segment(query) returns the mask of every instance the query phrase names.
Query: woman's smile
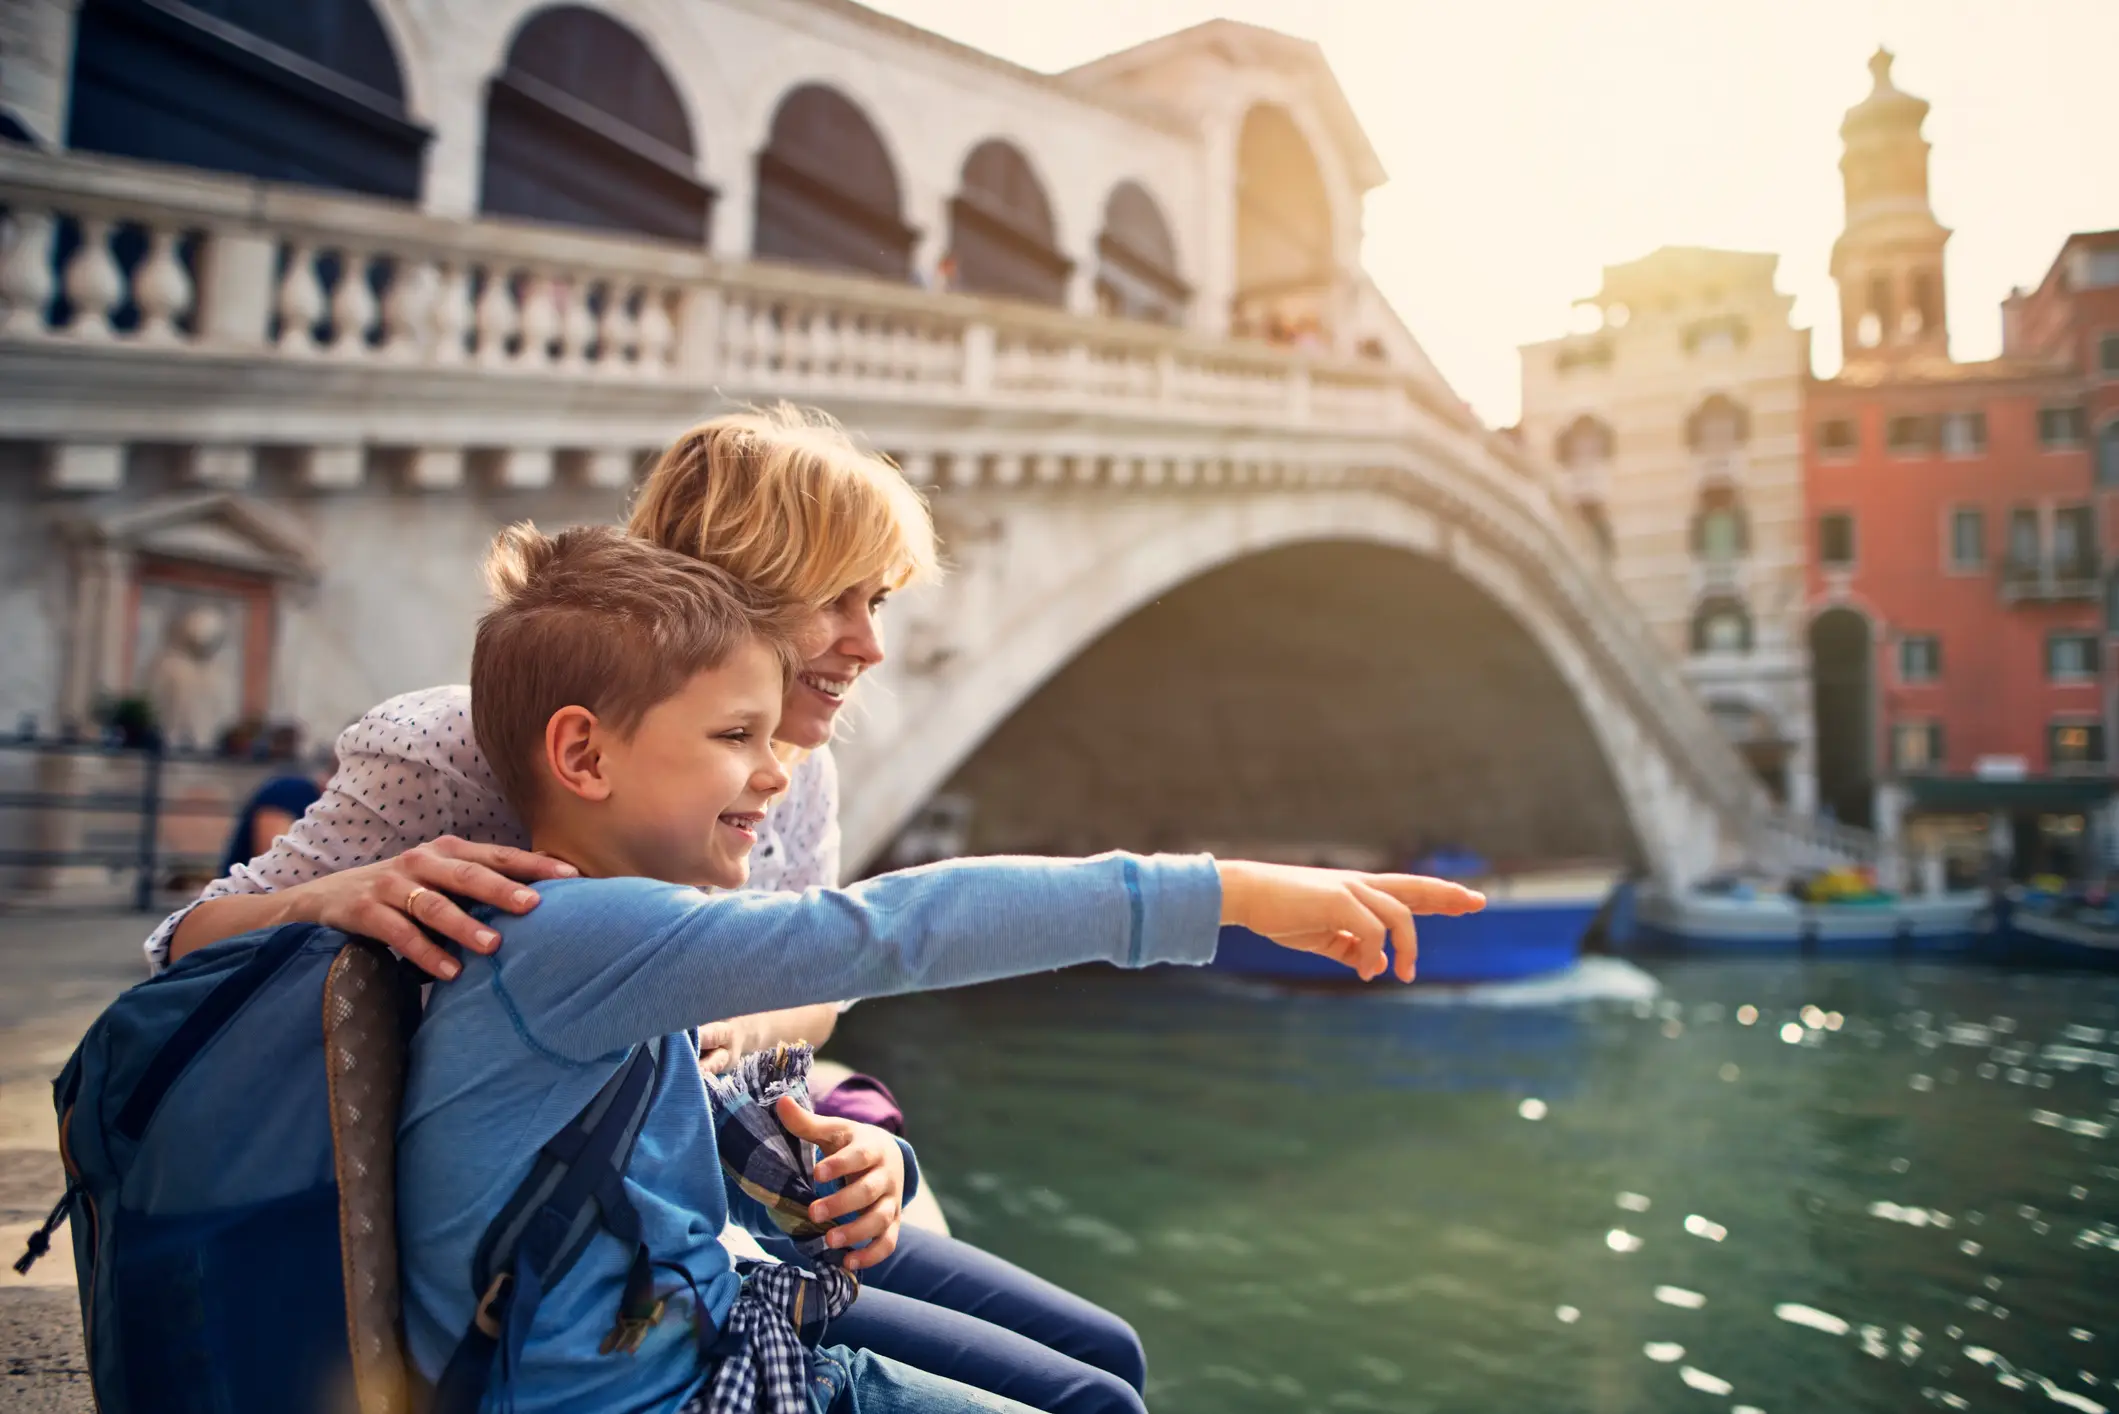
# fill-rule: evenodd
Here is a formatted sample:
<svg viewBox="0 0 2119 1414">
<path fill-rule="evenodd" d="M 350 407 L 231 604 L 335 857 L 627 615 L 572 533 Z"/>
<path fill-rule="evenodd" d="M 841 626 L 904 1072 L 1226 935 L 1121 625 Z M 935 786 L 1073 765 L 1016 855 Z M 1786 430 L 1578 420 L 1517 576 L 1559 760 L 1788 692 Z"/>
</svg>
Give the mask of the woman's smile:
<svg viewBox="0 0 2119 1414">
<path fill-rule="evenodd" d="M 813 697 L 832 711 L 836 711 L 843 703 L 858 675 L 858 671 L 841 675 L 811 670 L 800 673 L 797 680 Z"/>
</svg>

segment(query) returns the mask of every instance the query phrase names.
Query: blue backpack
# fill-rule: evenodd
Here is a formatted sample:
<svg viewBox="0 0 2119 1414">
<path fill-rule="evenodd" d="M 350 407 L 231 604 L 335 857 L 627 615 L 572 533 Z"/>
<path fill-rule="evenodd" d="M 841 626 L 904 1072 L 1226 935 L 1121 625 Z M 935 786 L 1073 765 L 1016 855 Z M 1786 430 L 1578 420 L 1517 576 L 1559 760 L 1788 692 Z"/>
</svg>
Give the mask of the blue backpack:
<svg viewBox="0 0 2119 1414">
<path fill-rule="evenodd" d="M 478 1273 L 465 1275 L 484 1300 L 437 1390 L 422 1388 L 402 1359 L 395 1236 L 395 1140 L 407 1041 L 419 1018 L 418 976 L 376 943 L 306 922 L 239 936 L 200 950 L 118 997 L 93 1024 L 53 1085 L 68 1188 L 16 1266 L 24 1272 L 70 1218 L 90 1375 L 101 1414 L 287 1414 L 358 1409 L 361 1414 L 471 1414 L 483 1401 L 496 1361 L 504 1368 L 542 1293 L 554 1287 L 599 1227 L 635 1244 L 641 1274 L 651 1266 L 620 1180 L 649 1104 L 659 1048 L 636 1046 L 591 1103 L 551 1143 L 481 1245 Z M 616 1329 L 652 1316 L 652 1280 L 630 1283 Z"/>
</svg>

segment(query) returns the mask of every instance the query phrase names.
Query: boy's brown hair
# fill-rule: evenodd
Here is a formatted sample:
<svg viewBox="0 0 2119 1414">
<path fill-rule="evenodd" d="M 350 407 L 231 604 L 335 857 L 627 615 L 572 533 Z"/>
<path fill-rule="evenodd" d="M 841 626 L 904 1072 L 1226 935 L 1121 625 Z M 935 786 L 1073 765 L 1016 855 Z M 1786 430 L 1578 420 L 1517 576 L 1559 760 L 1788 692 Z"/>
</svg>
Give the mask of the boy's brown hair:
<svg viewBox="0 0 2119 1414">
<path fill-rule="evenodd" d="M 538 804 L 545 729 L 554 712 L 581 705 L 622 734 L 631 732 L 650 708 L 676 694 L 695 673 L 718 666 L 747 641 L 761 641 L 775 652 L 788 673 L 798 664 L 792 634 L 809 609 L 769 597 L 713 565 L 646 542 L 612 526 L 580 526 L 549 536 L 524 521 L 499 532 L 483 566 L 494 605 L 478 622 L 471 671 L 473 733 L 506 799 L 527 824 Z"/>
</svg>

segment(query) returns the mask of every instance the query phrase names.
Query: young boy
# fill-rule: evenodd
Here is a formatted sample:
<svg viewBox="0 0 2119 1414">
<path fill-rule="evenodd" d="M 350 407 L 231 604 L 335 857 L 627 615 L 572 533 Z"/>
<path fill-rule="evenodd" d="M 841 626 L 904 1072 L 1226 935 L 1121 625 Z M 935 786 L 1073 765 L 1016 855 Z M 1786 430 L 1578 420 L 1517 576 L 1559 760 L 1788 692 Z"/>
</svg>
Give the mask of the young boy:
<svg viewBox="0 0 2119 1414">
<path fill-rule="evenodd" d="M 492 1378 L 517 1410 L 725 1410 L 739 1406 L 728 1367 L 797 1363 L 771 1407 L 801 1395 L 812 1409 L 992 1410 L 1019 1406 L 861 1351 L 798 1348 L 754 1333 L 785 1319 L 736 1273 L 717 1238 L 729 1213 L 713 1121 L 686 1029 L 715 1018 L 836 999 L 960 985 L 1097 959 L 1128 966 L 1210 960 L 1220 923 L 1241 924 L 1294 948 L 1327 953 L 1373 979 L 1395 934 L 1399 978 L 1412 976 L 1412 913 L 1472 911 L 1480 896 L 1443 881 L 1174 857 L 955 861 L 871 880 L 841 892 L 705 893 L 742 885 L 758 821 L 789 778 L 770 747 L 790 659 L 780 617 L 715 568 L 600 527 L 545 537 L 525 525 L 502 533 L 487 566 L 497 605 L 479 624 L 472 669 L 473 722 L 480 746 L 539 849 L 581 874 L 544 885 L 538 909 L 494 920 L 506 943 L 490 956 L 464 952 L 462 975 L 437 987 L 415 1038 L 399 1140 L 399 1221 L 408 1344 L 419 1370 L 436 1379 L 481 1307 L 472 1276 L 480 1241 L 548 1143 L 595 1097 L 635 1045 L 660 1039 L 652 1096 L 623 1182 L 667 1304 L 660 1318 L 611 1347 L 636 1248 L 599 1229 L 573 1268 L 532 1306 L 485 1313 L 503 1348 Z M 781 1119 L 828 1150 L 817 1174 L 845 1184 L 811 1216 L 843 1221 L 831 1236 L 854 1270 L 887 1252 L 911 1167 L 898 1145 L 781 1104 Z"/>
</svg>

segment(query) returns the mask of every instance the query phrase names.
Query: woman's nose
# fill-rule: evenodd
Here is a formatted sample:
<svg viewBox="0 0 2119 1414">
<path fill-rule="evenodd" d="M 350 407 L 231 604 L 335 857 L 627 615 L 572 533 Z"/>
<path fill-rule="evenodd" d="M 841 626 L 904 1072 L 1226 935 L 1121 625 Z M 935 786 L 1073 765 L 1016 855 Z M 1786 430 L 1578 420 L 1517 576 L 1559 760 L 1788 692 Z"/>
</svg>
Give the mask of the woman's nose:
<svg viewBox="0 0 2119 1414">
<path fill-rule="evenodd" d="M 885 655 L 880 622 L 874 613 L 865 611 L 852 617 L 836 647 L 844 654 L 871 667 L 880 663 Z"/>
</svg>

